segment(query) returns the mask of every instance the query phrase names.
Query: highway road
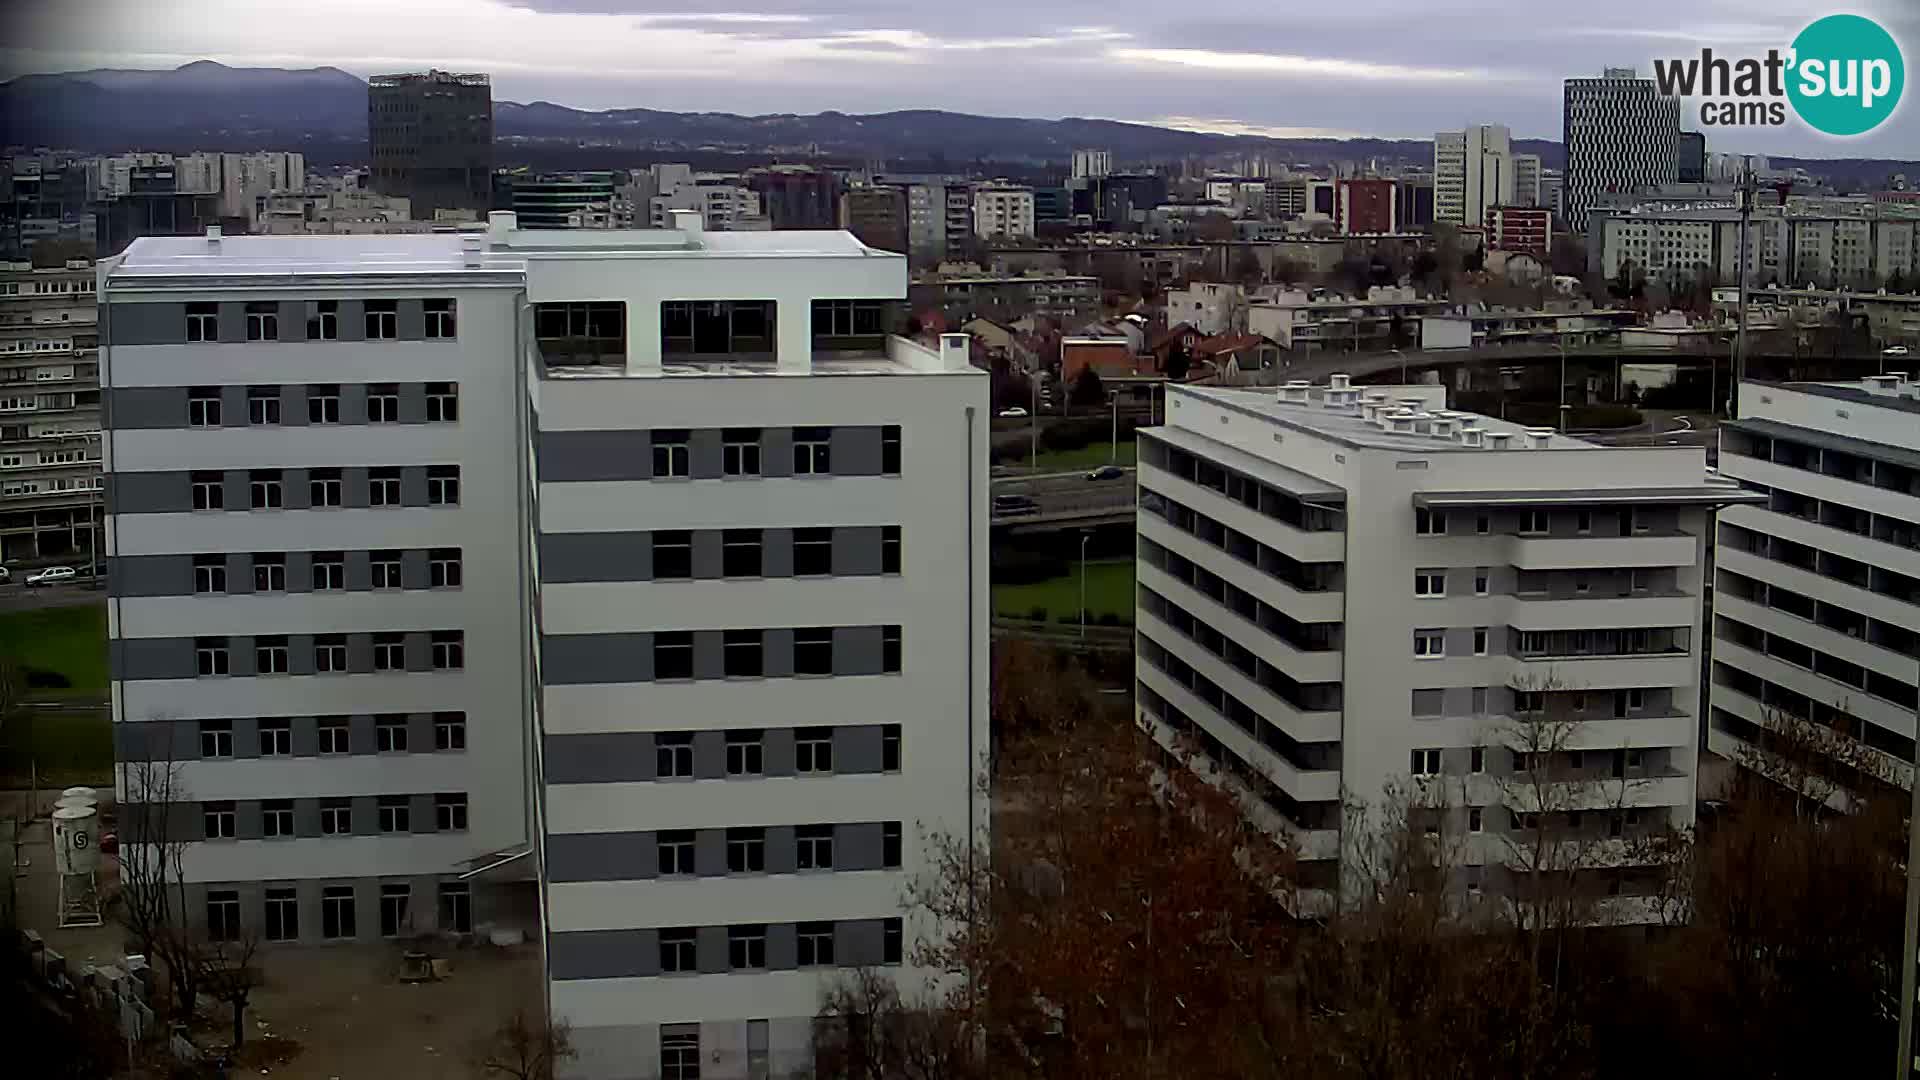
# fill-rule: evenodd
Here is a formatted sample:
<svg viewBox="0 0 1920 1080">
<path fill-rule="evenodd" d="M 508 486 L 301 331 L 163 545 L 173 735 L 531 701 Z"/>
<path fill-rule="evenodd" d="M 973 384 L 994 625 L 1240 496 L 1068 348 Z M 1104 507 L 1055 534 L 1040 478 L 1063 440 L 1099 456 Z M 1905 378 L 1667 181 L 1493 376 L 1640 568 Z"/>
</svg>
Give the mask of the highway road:
<svg viewBox="0 0 1920 1080">
<path fill-rule="evenodd" d="M 1094 482 L 1080 480 L 1077 487 L 1062 487 L 1026 493 L 1036 505 L 1033 510 L 1012 513 L 994 512 L 991 519 L 995 526 L 1067 527 L 1078 524 L 1095 524 L 1127 520 L 1132 515 L 1135 503 L 1135 487 L 1130 477 L 1125 480 Z"/>
<path fill-rule="evenodd" d="M 1072 492 L 1108 487 L 1132 487 L 1134 471 L 1133 467 L 1123 467 L 1125 476 L 1109 480 L 1087 480 L 1087 470 L 1080 470 L 1034 474 L 1016 474 L 997 476 L 991 481 L 994 494 L 1023 494 L 1031 496 Z"/>
</svg>

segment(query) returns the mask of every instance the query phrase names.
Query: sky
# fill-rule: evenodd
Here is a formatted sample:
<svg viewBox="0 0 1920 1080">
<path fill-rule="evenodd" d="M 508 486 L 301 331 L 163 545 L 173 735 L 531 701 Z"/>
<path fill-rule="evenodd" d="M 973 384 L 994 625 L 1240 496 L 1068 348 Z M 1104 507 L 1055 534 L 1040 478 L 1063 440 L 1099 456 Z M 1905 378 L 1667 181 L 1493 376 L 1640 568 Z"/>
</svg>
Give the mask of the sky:
<svg viewBox="0 0 1920 1080">
<path fill-rule="evenodd" d="M 1085 116 L 1251 134 L 1421 138 L 1474 123 L 1506 123 L 1517 137 L 1560 138 L 1561 79 L 1621 65 L 1650 76 L 1653 58 L 1697 56 L 1703 45 L 1739 56 L 1783 48 L 1811 18 L 1842 10 L 1875 18 L 1920 59 L 1920 0 L 1852 0 L 1848 8 L 1816 9 L 1805 0 L 1218 0 L 1193 9 L 1165 0 L 724 0 L 704 12 L 691 0 L 344 0 L 285 4 L 250 0 L 0 0 L 10 30 L 0 47 L 0 76 L 100 67 L 163 68 L 205 58 L 236 66 L 336 67 L 361 75 L 431 67 L 491 73 L 496 100 L 552 102 L 587 109 L 626 107 L 746 113 L 873 112 L 916 107 L 1023 117 Z M 1708 131 L 1709 150 L 1820 157 L 1920 158 L 1920 107 L 1909 102 L 1871 134 L 1838 141 L 1799 126 Z M 1687 108 L 1682 126 L 1699 127 L 1696 108 Z"/>
</svg>

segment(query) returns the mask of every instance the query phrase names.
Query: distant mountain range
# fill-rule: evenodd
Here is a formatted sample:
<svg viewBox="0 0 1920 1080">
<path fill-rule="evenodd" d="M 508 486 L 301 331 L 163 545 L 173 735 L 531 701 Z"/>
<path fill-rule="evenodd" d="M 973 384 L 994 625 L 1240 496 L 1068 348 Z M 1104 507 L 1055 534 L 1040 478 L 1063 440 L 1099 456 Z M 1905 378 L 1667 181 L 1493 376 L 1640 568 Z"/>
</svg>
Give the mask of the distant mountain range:
<svg viewBox="0 0 1920 1080">
<path fill-rule="evenodd" d="M 1166 161 L 1214 154 L 1259 153 L 1291 162 L 1431 160 L 1431 144 L 1422 140 L 1352 139 L 1282 139 L 1205 133 L 1094 119 L 1022 119 L 925 110 L 864 114 L 776 114 L 682 113 L 643 109 L 584 111 L 551 103 L 495 102 L 496 158 L 504 164 L 528 162 L 545 167 L 578 167 L 597 158 L 616 168 L 642 157 L 744 155 L 928 162 L 960 167 L 979 161 L 1035 166 L 1068 160 L 1074 147 L 1106 147 L 1120 161 Z M 301 149 L 319 161 L 365 161 L 366 82 L 340 69 L 236 68 L 201 60 L 173 70 L 98 70 L 22 77 L 0 84 L 0 145 L 47 146 L 92 152 Z M 1842 182 L 1877 183 L 1893 171 L 1920 173 L 1920 163 L 1871 160 L 1807 161 L 1775 158 L 1776 163 L 1799 163 Z M 1565 151 L 1555 140 L 1515 140 L 1517 151 L 1538 153 L 1549 168 L 1563 165 Z"/>
</svg>

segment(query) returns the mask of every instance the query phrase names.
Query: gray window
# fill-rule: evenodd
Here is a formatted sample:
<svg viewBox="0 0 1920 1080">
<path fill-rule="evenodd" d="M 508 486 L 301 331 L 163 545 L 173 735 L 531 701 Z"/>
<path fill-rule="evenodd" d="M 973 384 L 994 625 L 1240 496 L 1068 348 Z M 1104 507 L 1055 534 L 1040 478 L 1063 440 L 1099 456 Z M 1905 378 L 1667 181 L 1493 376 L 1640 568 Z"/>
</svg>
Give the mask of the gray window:
<svg viewBox="0 0 1920 1080">
<path fill-rule="evenodd" d="M 1590 534 L 1592 530 L 1592 512 L 1586 509 L 1582 509 L 1576 512 L 1576 532 L 1580 534 Z"/>
<path fill-rule="evenodd" d="M 254 592 L 284 592 L 286 588 L 286 559 L 284 554 L 274 553 L 255 553 L 252 557 Z"/>
<path fill-rule="evenodd" d="M 266 888 L 264 903 L 265 926 L 264 935 L 268 941 L 292 941 L 299 937 L 297 892 L 290 887 Z"/>
<path fill-rule="evenodd" d="M 323 888 L 321 898 L 322 936 L 327 939 L 346 939 L 356 936 L 354 886 L 328 886 Z"/>
<path fill-rule="evenodd" d="M 316 635 L 315 642 L 314 666 L 316 674 L 337 673 L 345 673 L 348 669 L 348 651 L 344 634 Z"/>
<path fill-rule="evenodd" d="M 1437 749 L 1416 749 L 1411 752 L 1410 772 L 1414 776 L 1423 776 L 1438 775 L 1441 771 L 1441 751 Z"/>
<path fill-rule="evenodd" d="M 899 964 L 903 962 L 903 919 L 896 917 L 883 919 L 882 934 L 882 964 Z"/>
<path fill-rule="evenodd" d="M 664 631 L 653 634 L 653 647 L 654 676 L 656 680 L 689 679 L 693 678 L 693 644 L 691 631 Z"/>
<path fill-rule="evenodd" d="M 694 742 L 692 733 L 663 733 L 655 736 L 656 776 L 661 779 L 690 778 L 694 777 Z"/>
<path fill-rule="evenodd" d="M 882 530 L 881 551 L 881 573 L 886 574 L 899 574 L 901 570 L 902 542 L 901 526 L 884 526 Z"/>
<path fill-rule="evenodd" d="M 834 825 L 803 825 L 795 827 L 796 855 L 796 867 L 800 870 L 830 870 L 834 864 L 833 839 Z"/>
<path fill-rule="evenodd" d="M 352 835 L 351 802 L 348 798 L 322 800 L 320 808 L 320 830 L 323 835 Z"/>
<path fill-rule="evenodd" d="M 308 422 L 315 425 L 336 424 L 340 423 L 340 387 L 336 384 L 319 384 L 307 386 Z"/>
<path fill-rule="evenodd" d="M 247 391 L 248 423 L 253 426 L 276 426 L 282 424 L 281 401 L 280 393 L 278 387 L 249 387 Z"/>
<path fill-rule="evenodd" d="M 293 802 L 289 799 L 265 800 L 262 804 L 262 836 L 269 838 L 292 838 L 295 834 Z"/>
<path fill-rule="evenodd" d="M 393 550 L 381 550 L 370 553 L 371 588 L 378 590 L 396 590 L 403 587 L 400 552 Z"/>
<path fill-rule="evenodd" d="M 1477 656 L 1484 656 L 1488 653 L 1489 629 L 1485 627 L 1476 627 L 1473 631 L 1473 654 Z"/>
<path fill-rule="evenodd" d="M 406 833 L 411 831 L 409 798 L 405 796 L 380 796 L 377 805 L 377 818 L 379 831 L 383 833 Z"/>
<path fill-rule="evenodd" d="M 1522 511 L 1520 529 L 1521 535 L 1543 535 L 1549 531 L 1550 521 L 1549 511 L 1530 509 Z"/>
<path fill-rule="evenodd" d="M 284 500 L 282 476 L 280 470 L 252 470 L 249 474 L 249 492 L 250 508 L 256 510 L 284 508 Z"/>
<path fill-rule="evenodd" d="M 1476 596 L 1488 596 L 1490 580 L 1490 569 L 1485 567 L 1476 568 L 1474 580 L 1474 591 Z"/>
<path fill-rule="evenodd" d="M 220 510 L 224 508 L 224 482 L 219 472 L 195 472 L 191 473 L 191 506 L 193 510 Z"/>
<path fill-rule="evenodd" d="M 468 802 L 467 795 L 463 793 L 444 793 L 435 795 L 436 825 L 439 831 L 465 831 L 468 827 Z"/>
<path fill-rule="evenodd" d="M 882 727 L 881 745 L 882 751 L 882 771 L 891 772 L 899 771 L 901 767 L 901 726 L 897 724 L 889 724 Z"/>
<path fill-rule="evenodd" d="M 662 429 L 651 432 L 653 478 L 686 477 L 690 475 L 689 433 L 683 429 Z"/>
<path fill-rule="evenodd" d="M 211 719 L 199 721 L 200 752 L 201 758 L 230 758 L 234 756 L 233 727 L 231 720 L 219 719 Z"/>
<path fill-rule="evenodd" d="M 446 882 L 439 886 L 438 904 L 439 908 L 439 925 L 442 930 L 464 934 L 472 932 L 471 905 L 471 894 L 469 885 L 464 882 Z"/>
<path fill-rule="evenodd" d="M 425 338 L 435 340 L 450 340 L 456 337 L 455 301 L 447 298 L 436 298 L 423 300 Z"/>
<path fill-rule="evenodd" d="M 723 531 L 723 575 L 727 577 L 760 577 L 763 572 L 763 556 L 762 531 L 758 529 L 729 529 Z"/>
<path fill-rule="evenodd" d="M 381 936 L 389 938 L 399 937 L 410 930 L 409 912 L 410 888 L 407 884 L 386 883 L 381 885 L 380 900 Z"/>
<path fill-rule="evenodd" d="M 188 426 L 216 428 L 222 425 L 220 389 L 217 387 L 194 387 L 189 390 L 188 403 Z"/>
<path fill-rule="evenodd" d="M 429 505 L 456 506 L 460 504 L 460 471 L 458 466 L 429 466 L 427 478 L 427 497 Z"/>
<path fill-rule="evenodd" d="M 450 631 L 435 631 L 430 636 L 432 666 L 436 670 L 460 670 L 464 668 L 464 632 L 457 630 Z"/>
<path fill-rule="evenodd" d="M 701 1080 L 701 1049 L 698 1028 L 693 1025 L 683 1025 L 694 1029 L 670 1031 L 663 1026 L 660 1039 L 661 1080 Z"/>
<path fill-rule="evenodd" d="M 466 749 L 466 723 L 465 714 L 460 712 L 442 712 L 434 714 L 435 736 L 435 751 L 460 751 Z"/>
<path fill-rule="evenodd" d="M 266 301 L 264 302 L 247 302 L 244 309 L 245 319 L 246 340 L 253 342 L 270 342 L 279 340 L 278 323 L 278 302 Z"/>
<path fill-rule="evenodd" d="M 1445 535 L 1447 530 L 1446 525 L 1446 514 L 1442 511 L 1435 511 L 1422 508 L 1416 508 L 1416 533 L 1420 535 Z"/>
<path fill-rule="evenodd" d="M 828 727 L 797 728 L 795 735 L 795 771 L 804 774 L 816 774 L 831 773 L 833 766 L 832 761 L 833 731 Z"/>
<path fill-rule="evenodd" d="M 902 669 L 902 650 L 903 646 L 902 627 L 897 625 L 887 625 L 882 628 L 882 672 L 890 674 L 899 674 Z"/>
<path fill-rule="evenodd" d="M 196 594 L 221 594 L 226 592 L 226 560 L 224 555 L 194 555 L 194 590 Z"/>
<path fill-rule="evenodd" d="M 765 829 L 758 827 L 739 827 L 727 829 L 727 863 L 729 873 L 754 873 L 763 872 L 765 867 Z"/>
<path fill-rule="evenodd" d="M 264 757 L 283 756 L 291 756 L 291 719 L 283 717 L 273 717 L 259 719 L 258 731 L 260 755 Z"/>
<path fill-rule="evenodd" d="M 897 869 L 902 865 L 902 822 L 884 822 L 882 828 L 882 868 Z"/>
<path fill-rule="evenodd" d="M 372 424 L 399 422 L 399 397 L 397 384 L 387 383 L 378 383 L 368 386 L 366 400 L 367 422 Z"/>
<path fill-rule="evenodd" d="M 338 340 L 338 300 L 315 301 L 310 305 L 307 336 L 308 340 Z"/>
<path fill-rule="evenodd" d="M 834 965 L 834 925 L 830 922 L 799 923 L 796 928 L 797 965 L 801 967 L 813 967 L 830 966 Z"/>
<path fill-rule="evenodd" d="M 462 583 L 462 572 L 461 549 L 432 549 L 429 554 L 429 585 L 433 588 L 459 588 Z"/>
<path fill-rule="evenodd" d="M 1476 533 L 1482 535 L 1486 535 L 1490 533 L 1491 521 L 1490 515 L 1485 514 L 1481 514 L 1476 516 Z"/>
<path fill-rule="evenodd" d="M 1472 689 L 1470 713 L 1477 716 L 1485 716 L 1488 710 L 1488 687 L 1476 687 Z"/>
<path fill-rule="evenodd" d="M 815 576 L 832 574 L 833 537 L 831 528 L 812 527 L 795 529 L 793 535 L 793 573 L 797 576 Z"/>
<path fill-rule="evenodd" d="M 830 473 L 830 461 L 831 427 L 803 427 L 794 429 L 793 440 L 793 475 L 824 475 Z"/>
<path fill-rule="evenodd" d="M 723 632 L 723 670 L 726 677 L 745 678 L 757 678 L 764 674 L 763 632 L 759 630 L 728 630 Z"/>
<path fill-rule="evenodd" d="M 314 508 L 337 508 L 344 505 L 344 496 L 342 471 L 337 468 L 312 469 L 309 474 L 309 505 Z"/>
<path fill-rule="evenodd" d="M 761 476 L 761 431 L 756 428 L 728 429 L 724 432 L 723 450 L 723 473 L 728 476 Z"/>
<path fill-rule="evenodd" d="M 227 801 L 202 803 L 203 833 L 206 839 L 230 839 L 235 838 L 237 821 L 234 803 Z"/>
<path fill-rule="evenodd" d="M 766 968 L 766 925 L 740 925 L 728 927 L 729 969 L 734 970 L 760 970 Z"/>
<path fill-rule="evenodd" d="M 1471 747 L 1470 756 L 1470 773 L 1480 774 L 1485 772 L 1485 748 L 1481 746 Z"/>
<path fill-rule="evenodd" d="M 685 876 L 695 874 L 694 853 L 694 834 L 690 830 L 662 831 L 657 834 L 658 872 L 660 876 Z"/>
<path fill-rule="evenodd" d="M 763 756 L 764 734 L 759 730 L 738 730 L 726 732 L 726 767 L 728 776 L 758 776 L 764 773 Z"/>
<path fill-rule="evenodd" d="M 652 553 L 652 577 L 656 580 L 690 579 L 692 575 L 692 532 L 679 530 L 664 530 L 651 533 Z"/>
<path fill-rule="evenodd" d="M 365 338 L 369 340 L 393 340 L 398 338 L 398 302 L 394 300 L 369 300 L 364 302 Z"/>
<path fill-rule="evenodd" d="M 1414 581 L 1414 594 L 1420 597 L 1442 597 L 1446 595 L 1446 576 L 1443 570 L 1415 570 Z"/>
<path fill-rule="evenodd" d="M 316 591 L 336 591 L 344 589 L 345 567 L 345 557 L 343 552 L 315 552 L 312 556 L 312 588 Z"/>
<path fill-rule="evenodd" d="M 405 656 L 404 635 L 400 633 L 382 632 L 373 635 L 373 666 L 375 671 L 405 671 Z"/>
<path fill-rule="evenodd" d="M 228 639 L 221 637 L 205 637 L 195 639 L 196 674 L 205 677 L 229 675 L 229 648 Z"/>
<path fill-rule="evenodd" d="M 240 934 L 240 905 L 238 892 L 233 890 L 209 890 L 206 895 L 206 922 L 208 938 L 214 941 L 236 941 Z"/>
<path fill-rule="evenodd" d="M 902 451 L 902 428 L 898 425 L 887 425 L 882 427 L 881 450 L 882 459 L 881 472 L 886 475 L 897 475 L 901 473 Z"/>
<path fill-rule="evenodd" d="M 318 752 L 325 755 L 350 753 L 350 724 L 346 717 L 322 717 L 317 720 Z"/>
<path fill-rule="evenodd" d="M 218 327 L 218 304 L 210 302 L 188 303 L 186 310 L 186 341 L 191 342 L 217 342 L 219 338 Z"/>
<path fill-rule="evenodd" d="M 426 384 L 426 414 L 428 422 L 441 423 L 451 423 L 458 421 L 458 393 L 457 384 L 449 382 L 437 382 Z"/>
<path fill-rule="evenodd" d="M 385 753 L 405 753 L 408 749 L 408 730 L 407 717 L 403 714 L 384 714 L 376 717 L 375 724 L 376 752 Z"/>
</svg>

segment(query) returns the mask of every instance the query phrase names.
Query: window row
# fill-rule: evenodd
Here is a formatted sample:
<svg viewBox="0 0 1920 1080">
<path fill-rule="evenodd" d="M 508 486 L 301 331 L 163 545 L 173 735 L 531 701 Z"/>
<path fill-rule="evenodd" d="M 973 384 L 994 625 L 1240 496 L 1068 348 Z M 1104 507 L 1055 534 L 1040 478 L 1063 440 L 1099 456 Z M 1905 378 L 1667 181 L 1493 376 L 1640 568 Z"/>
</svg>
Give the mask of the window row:
<svg viewBox="0 0 1920 1080">
<path fill-rule="evenodd" d="M 584 868 L 599 880 L 793 873 L 836 870 L 843 871 L 901 869 L 903 852 L 902 822 L 750 826 L 695 830 L 674 830 L 619 835 L 618 855 L 609 854 L 597 867 Z M 585 854 L 601 839 L 595 834 L 549 838 L 558 851 L 557 879 L 574 879 L 574 852 Z"/>
<path fill-rule="evenodd" d="M 1201 566 L 1147 538 L 1139 537 L 1138 544 L 1141 559 L 1217 603 L 1274 637 L 1298 649 L 1309 651 L 1325 651 L 1339 648 L 1343 637 L 1341 623 L 1303 623 Z"/>
<path fill-rule="evenodd" d="M 695 765 L 696 732 L 666 732 L 654 734 L 656 779 L 693 779 L 703 773 Z M 793 730 L 794 773 L 802 775 L 830 774 L 835 771 L 834 757 L 835 727 L 807 727 Z M 730 777 L 757 777 L 765 775 L 764 753 L 765 733 L 762 729 L 728 730 L 724 736 L 724 775 Z M 881 772 L 896 772 L 901 768 L 901 726 L 897 724 L 881 725 Z"/>
<path fill-rule="evenodd" d="M 467 721 L 464 713 L 451 711 L 426 714 L 376 714 L 362 721 L 357 741 L 354 721 L 348 716 L 231 718 L 197 720 L 198 748 L 201 759 L 228 759 L 238 757 L 278 757 L 364 753 L 455 752 L 467 749 Z"/>
<path fill-rule="evenodd" d="M 320 468 L 306 469 L 304 482 L 289 478 L 288 473 L 297 470 L 255 469 L 241 473 L 245 501 L 228 499 L 229 489 L 238 486 L 231 475 L 217 471 L 195 471 L 189 474 L 190 506 L 193 511 L 308 509 L 422 506 L 456 506 L 461 503 L 459 465 L 432 465 L 423 467 Z M 410 473 L 418 475 L 419 491 L 408 492 Z M 305 498 L 290 498 L 296 492 Z"/>
<path fill-rule="evenodd" d="M 1254 568 L 1301 591 L 1315 592 L 1339 590 L 1342 585 L 1343 566 L 1339 563 L 1304 563 L 1181 503 L 1151 488 L 1144 480 L 1141 485 L 1139 505 L 1171 526 L 1196 538 Z"/>
<path fill-rule="evenodd" d="M 266 839 L 427 832 L 465 832 L 468 827 L 468 796 L 464 793 L 439 793 L 430 795 L 393 795 L 355 798 L 323 798 L 315 800 L 273 799 L 256 801 L 204 801 L 200 803 L 201 840 Z M 371 812 L 370 820 L 356 821 L 355 802 L 361 802 L 360 814 Z M 312 812 L 302 821 L 302 811 Z"/>
<path fill-rule="evenodd" d="M 1621 537 L 1671 533 L 1678 529 L 1678 511 L 1659 507 L 1597 508 L 1566 507 L 1549 509 L 1485 510 L 1469 513 L 1439 509 L 1415 508 L 1415 533 L 1420 536 L 1513 535 L 1524 537 Z"/>
<path fill-rule="evenodd" d="M 1523 778 L 1530 782 L 1559 783 L 1580 781 L 1637 780 L 1664 774 L 1669 764 L 1670 750 L 1625 748 L 1564 751 L 1528 750 L 1478 745 L 1466 747 L 1412 749 L 1409 774 L 1415 778 L 1449 775 L 1497 775 Z"/>
<path fill-rule="evenodd" d="M 776 472 L 762 468 L 769 450 L 763 428 L 726 428 L 719 432 L 719 476 L 728 477 L 832 475 L 834 471 L 833 450 L 836 429 L 827 425 L 786 428 L 790 468 Z M 696 468 L 696 448 L 709 432 L 695 432 L 689 429 L 653 429 L 649 434 L 652 479 L 690 478 L 707 474 L 708 470 Z M 901 470 L 902 433 L 899 425 L 886 425 L 879 428 L 879 473 L 896 476 Z"/>
<path fill-rule="evenodd" d="M 902 919 L 896 917 L 879 919 L 751 924 L 552 934 L 552 972 L 555 980 L 707 974 L 901 964 L 904 947 Z M 663 1061 L 663 1076 L 696 1077 L 700 1074 L 673 1065 L 685 1059 L 669 1053 Z M 682 1030 L 683 1025 L 663 1025 L 663 1048 L 679 1047 L 666 1032 Z M 609 935 L 627 939 L 628 947 L 610 950 L 602 944 Z M 689 1032 L 690 1045 L 697 1047 L 697 1036 Z"/>
<path fill-rule="evenodd" d="M 1786 636 L 1761 629 L 1721 614 L 1716 616 L 1716 635 L 1718 639 L 1758 652 L 1787 664 L 1813 673 L 1893 705 L 1903 712 L 1914 709 L 1917 688 L 1913 683 L 1858 664 Z"/>
<path fill-rule="evenodd" d="M 1754 603 L 1818 625 L 1834 632 L 1896 652 L 1914 660 L 1920 660 L 1920 631 L 1861 614 L 1852 608 L 1821 599 L 1722 568 L 1719 575 L 1719 595 Z"/>
<path fill-rule="evenodd" d="M 897 724 L 840 724 L 829 727 L 784 727 L 666 732 L 631 732 L 547 735 L 544 743 L 543 778 L 548 785 L 650 782 L 658 780 L 715 780 L 857 775 L 898 772 L 901 767 L 901 726 Z"/>
<path fill-rule="evenodd" d="M 1144 585 L 1138 588 L 1140 607 L 1285 703 L 1300 711 L 1329 711 L 1341 708 L 1341 683 L 1302 683 L 1257 656 L 1236 639 L 1225 634 L 1176 603 Z"/>
<path fill-rule="evenodd" d="M 192 592 L 197 595 L 365 590 L 438 589 L 460 588 L 463 582 L 462 551 L 458 547 L 419 551 L 379 550 L 368 552 L 323 551 L 303 552 L 263 552 L 232 554 L 201 554 L 192 556 Z"/>
<path fill-rule="evenodd" d="M 1864 719 L 1843 707 L 1848 703 L 1842 699 L 1840 708 L 1717 660 L 1712 667 L 1714 680 L 1712 722 L 1717 729 L 1727 730 L 1755 746 L 1765 746 L 1772 736 L 1766 729 L 1724 709 L 1722 687 L 1749 697 L 1765 712 L 1781 718 L 1797 718 L 1842 734 L 1903 764 L 1914 760 L 1914 739 Z M 1832 765 L 1837 774 L 1865 772 L 1870 779 L 1886 783 L 1888 772 L 1870 756 L 1849 763 L 1836 757 Z"/>
<path fill-rule="evenodd" d="M 547 681 L 554 684 L 896 674 L 902 671 L 903 641 L 901 625 L 887 625 L 650 632 L 612 635 L 545 635 L 542 642 L 542 669 Z"/>
<path fill-rule="evenodd" d="M 1757 459 L 1818 475 L 1827 476 L 1903 494 L 1920 496 L 1920 469 L 1872 456 L 1872 448 L 1862 444 L 1863 453 L 1856 453 L 1788 438 L 1772 437 L 1730 426 L 1723 436 L 1722 453 Z M 1738 469 L 1729 465 L 1728 472 Z"/>
<path fill-rule="evenodd" d="M 1604 722 L 1607 718 L 1622 719 L 1637 717 L 1675 715 L 1671 687 L 1641 687 L 1606 690 L 1531 690 L 1502 686 L 1423 688 L 1411 690 L 1410 713 L 1415 718 L 1510 715 L 1522 719 L 1551 719 L 1579 722 Z"/>
<path fill-rule="evenodd" d="M 240 889 L 208 888 L 205 897 L 206 932 L 212 941 L 239 940 L 248 926 L 257 926 L 264 941 L 289 942 L 303 940 L 302 923 L 312 919 L 317 905 L 319 938 L 325 940 L 352 940 L 360 937 L 360 885 L 321 885 L 314 905 L 304 905 L 297 886 L 268 886 L 263 889 L 255 921 L 244 913 Z M 433 911 L 418 911 L 412 883 L 384 881 L 378 885 L 377 929 L 381 938 L 406 938 L 428 929 L 465 935 L 473 930 L 470 886 L 463 882 L 440 882 L 434 896 L 420 899 L 436 901 Z M 306 936 L 313 937 L 313 927 L 308 923 Z"/>
<path fill-rule="evenodd" d="M 236 426 L 279 426 L 298 422 L 309 426 L 346 424 L 451 423 L 459 421 L 459 390 L 455 382 L 431 382 L 423 384 L 379 383 L 362 385 L 308 384 L 303 387 L 271 385 L 189 387 L 186 392 L 186 426 L 198 428 L 216 428 Z"/>
<path fill-rule="evenodd" d="M 1137 653 L 1141 660 L 1188 691 L 1216 714 L 1296 770 L 1305 771 L 1337 770 L 1340 766 L 1341 748 L 1338 743 L 1303 743 L 1282 730 L 1269 719 L 1152 639 L 1142 635 Z"/>
<path fill-rule="evenodd" d="M 255 342 L 424 339 L 429 340 L 455 340 L 457 333 L 456 302 L 449 298 L 431 298 L 415 301 L 388 299 L 298 301 L 288 304 L 277 301 L 199 302 L 185 304 L 185 340 L 191 344 L 241 340 Z M 417 331 L 411 324 L 416 304 L 420 321 Z M 408 319 L 403 324 L 403 304 Z"/>
<path fill-rule="evenodd" d="M 1162 442 L 1150 435 L 1141 442 L 1142 463 L 1178 478 L 1212 490 L 1258 513 L 1305 531 L 1337 531 L 1344 528 L 1345 514 L 1338 508 L 1313 504 L 1242 473 Z"/>
<path fill-rule="evenodd" d="M 1720 541 L 1728 548 L 1753 554 L 1787 566 L 1911 604 L 1920 604 L 1920 579 L 1877 565 L 1871 565 L 1832 551 L 1822 550 L 1785 538 L 1726 523 L 1720 529 Z"/>
<path fill-rule="evenodd" d="M 193 639 L 196 676 L 206 677 L 422 671 L 427 670 L 451 671 L 464 669 L 464 632 L 459 630 L 429 631 L 409 649 L 409 637 L 421 638 L 421 633 L 385 632 L 310 635 L 310 652 L 301 657 L 290 635 L 258 635 L 240 644 L 226 636 L 204 636 Z M 240 656 L 251 660 L 250 670 L 235 663 Z"/>
<path fill-rule="evenodd" d="M 716 530 L 668 530 L 623 534 L 546 534 L 541 537 L 543 577 L 550 581 L 649 580 L 658 581 L 730 578 L 892 575 L 902 573 L 902 527 L 890 525 Z"/>
</svg>

